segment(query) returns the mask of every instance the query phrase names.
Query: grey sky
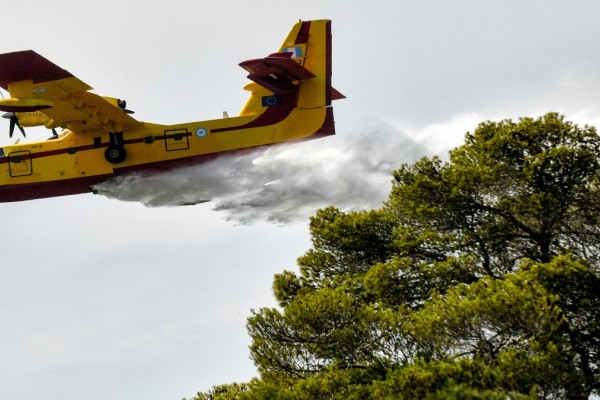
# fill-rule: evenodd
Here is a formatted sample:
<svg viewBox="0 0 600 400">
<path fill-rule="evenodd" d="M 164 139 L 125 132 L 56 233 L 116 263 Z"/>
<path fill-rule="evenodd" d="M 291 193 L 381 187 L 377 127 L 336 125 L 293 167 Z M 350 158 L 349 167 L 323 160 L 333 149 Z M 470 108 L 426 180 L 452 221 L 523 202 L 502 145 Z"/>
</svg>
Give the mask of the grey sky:
<svg viewBox="0 0 600 400">
<path fill-rule="evenodd" d="M 232 1 L 206 2 L 175 0 L 160 2 L 106 0 L 101 2 L 47 1 L 14 1 L 5 11 L 0 52 L 33 49 L 94 87 L 97 94 L 125 98 L 139 120 L 163 123 L 219 118 L 224 110 L 234 116 L 245 102 L 245 73 L 237 64 L 243 60 L 265 56 L 276 50 L 297 19 L 329 18 L 333 20 L 334 86 L 349 98 L 334 104 L 338 136 L 310 143 L 299 149 L 276 149 L 247 159 L 200 167 L 165 178 L 152 177 L 153 191 L 193 196 L 212 182 L 228 179 L 214 202 L 184 207 L 147 207 L 127 196 L 140 192 L 120 193 L 127 201 L 85 195 L 0 205 L 2 229 L 0 276 L 0 398 L 84 399 L 181 399 L 220 383 L 249 379 L 256 373 L 249 357 L 245 321 L 251 309 L 273 305 L 271 286 L 274 273 L 295 268 L 295 260 L 309 248 L 308 217 L 319 206 L 334 203 L 346 208 L 377 206 L 387 193 L 386 171 L 425 155 L 459 144 L 465 132 L 482 120 L 537 115 L 556 110 L 579 123 L 600 123 L 600 4 L 596 1 L 316 1 Z M 236 161 L 247 168 L 244 174 L 235 169 Z M 7 134 L 0 138 L 0 144 L 9 143 Z M 145 188 L 139 181 L 129 188 Z"/>
</svg>

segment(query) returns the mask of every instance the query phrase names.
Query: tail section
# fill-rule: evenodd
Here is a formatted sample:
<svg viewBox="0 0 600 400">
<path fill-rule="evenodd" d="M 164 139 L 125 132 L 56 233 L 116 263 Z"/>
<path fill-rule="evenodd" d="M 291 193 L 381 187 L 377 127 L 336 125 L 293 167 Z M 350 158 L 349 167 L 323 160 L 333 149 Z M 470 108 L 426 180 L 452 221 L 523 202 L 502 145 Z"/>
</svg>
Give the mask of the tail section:
<svg viewBox="0 0 600 400">
<path fill-rule="evenodd" d="M 282 100 L 294 102 L 294 108 L 303 109 L 311 109 L 327 107 L 331 106 L 331 101 L 343 97 L 338 91 L 332 88 L 331 83 L 332 68 L 331 21 L 327 20 L 317 20 L 313 21 L 301 21 L 295 24 L 277 52 L 265 58 L 246 61 L 239 64 L 249 73 L 248 78 L 253 81 L 244 87 L 252 93 L 239 116 L 255 115 L 263 113 L 266 107 L 278 105 Z"/>
</svg>

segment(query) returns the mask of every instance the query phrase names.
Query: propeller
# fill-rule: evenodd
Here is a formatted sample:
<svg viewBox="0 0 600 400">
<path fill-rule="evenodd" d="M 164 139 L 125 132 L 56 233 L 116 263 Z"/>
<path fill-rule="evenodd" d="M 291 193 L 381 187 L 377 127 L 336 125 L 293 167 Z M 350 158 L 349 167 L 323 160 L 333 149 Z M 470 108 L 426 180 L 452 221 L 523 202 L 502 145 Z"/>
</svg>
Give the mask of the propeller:
<svg viewBox="0 0 600 400">
<path fill-rule="evenodd" d="M 10 120 L 10 124 L 9 137 L 12 138 L 14 133 L 15 126 L 18 127 L 23 136 L 23 137 L 27 138 L 25 132 L 23 128 L 19 123 L 18 119 L 15 114 L 14 112 L 7 112 L 2 115 L 2 117 Z"/>
</svg>

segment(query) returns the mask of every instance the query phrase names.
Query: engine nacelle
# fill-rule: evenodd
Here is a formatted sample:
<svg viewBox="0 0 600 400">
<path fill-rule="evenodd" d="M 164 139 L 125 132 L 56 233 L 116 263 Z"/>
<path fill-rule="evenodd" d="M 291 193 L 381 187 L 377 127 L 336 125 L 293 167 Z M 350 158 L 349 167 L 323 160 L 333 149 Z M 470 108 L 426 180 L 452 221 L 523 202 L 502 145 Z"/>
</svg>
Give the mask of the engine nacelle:
<svg viewBox="0 0 600 400">
<path fill-rule="evenodd" d="M 14 114 L 18 120 L 19 124 L 24 127 L 45 126 L 50 129 L 55 127 L 52 120 L 44 114 L 40 112 L 35 111 L 33 112 L 18 112 Z"/>
<path fill-rule="evenodd" d="M 110 97 L 103 96 L 103 100 L 104 99 L 111 104 L 124 112 L 128 114 L 133 114 L 134 112 L 125 108 L 127 105 L 126 100 Z"/>
<path fill-rule="evenodd" d="M 19 113 L 24 112 L 33 112 L 52 107 L 53 105 L 52 101 L 36 98 L 9 98 L 5 99 L 0 99 L 0 111 Z"/>
</svg>

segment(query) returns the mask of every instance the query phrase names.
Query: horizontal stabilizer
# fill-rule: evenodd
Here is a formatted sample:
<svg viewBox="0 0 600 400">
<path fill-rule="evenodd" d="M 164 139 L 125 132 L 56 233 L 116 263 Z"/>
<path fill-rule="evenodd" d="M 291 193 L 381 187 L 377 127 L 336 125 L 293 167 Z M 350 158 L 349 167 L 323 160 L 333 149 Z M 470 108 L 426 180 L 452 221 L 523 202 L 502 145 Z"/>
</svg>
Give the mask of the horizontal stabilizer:
<svg viewBox="0 0 600 400">
<path fill-rule="evenodd" d="M 330 92 L 331 100 L 339 100 L 344 99 L 347 97 L 344 95 L 336 89 L 332 87 L 330 87 Z"/>
<path fill-rule="evenodd" d="M 310 79 L 316 77 L 313 73 L 291 58 L 293 53 L 289 52 L 271 54 L 271 55 L 265 58 L 245 61 L 239 64 L 243 68 L 249 72 L 248 78 L 276 94 L 281 94 L 295 90 L 300 81 Z"/>
</svg>

